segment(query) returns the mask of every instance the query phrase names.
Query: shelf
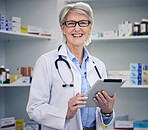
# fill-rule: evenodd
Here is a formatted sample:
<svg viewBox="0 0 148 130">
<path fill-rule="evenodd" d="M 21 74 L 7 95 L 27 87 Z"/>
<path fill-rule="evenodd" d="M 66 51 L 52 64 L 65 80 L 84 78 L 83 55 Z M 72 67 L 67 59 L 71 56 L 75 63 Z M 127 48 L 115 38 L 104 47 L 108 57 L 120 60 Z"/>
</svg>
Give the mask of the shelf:
<svg viewBox="0 0 148 130">
<path fill-rule="evenodd" d="M 49 40 L 52 38 L 48 36 L 43 36 L 30 34 L 20 33 L 10 31 L 6 31 L 0 30 L 0 39 L 3 40 L 24 40 L 31 39 L 29 40 L 34 39 L 38 39 L 36 40 L 42 39 Z"/>
<path fill-rule="evenodd" d="M 120 87 L 123 88 L 135 88 L 139 89 L 144 88 L 148 88 L 148 85 L 130 85 L 129 81 L 127 81 Z"/>
<path fill-rule="evenodd" d="M 11 87 L 30 87 L 31 85 L 32 84 L 28 84 L 24 83 L 25 84 L 0 84 L 0 88 Z M 137 89 L 144 88 L 148 88 L 148 85 L 130 85 L 129 82 L 125 82 L 122 86 L 121 88 L 139 88 Z"/>
<path fill-rule="evenodd" d="M 108 40 L 138 40 L 147 39 L 148 41 L 148 35 L 144 35 L 146 36 L 137 36 L 123 37 L 103 37 L 96 39 L 91 39 L 94 41 L 98 40 L 96 41 L 101 41 L 105 40 L 103 41 Z"/>
<path fill-rule="evenodd" d="M 0 88 L 11 87 L 30 87 L 31 84 L 23 83 L 25 84 L 0 84 Z"/>
</svg>

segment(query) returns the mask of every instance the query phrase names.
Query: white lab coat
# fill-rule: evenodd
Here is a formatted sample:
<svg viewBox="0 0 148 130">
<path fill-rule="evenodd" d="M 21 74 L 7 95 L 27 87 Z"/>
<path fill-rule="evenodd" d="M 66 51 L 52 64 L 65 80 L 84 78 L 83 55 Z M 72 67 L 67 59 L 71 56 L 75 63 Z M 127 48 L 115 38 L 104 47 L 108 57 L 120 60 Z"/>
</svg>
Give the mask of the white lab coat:
<svg viewBox="0 0 148 130">
<path fill-rule="evenodd" d="M 83 130 L 81 121 L 81 117 L 80 110 L 78 110 L 76 114 L 72 119 L 66 120 L 65 119 L 68 107 L 68 103 L 69 99 L 76 95 L 77 92 L 81 93 L 81 75 L 74 64 L 69 58 L 67 55 L 66 48 L 65 44 L 63 44 L 59 51 L 57 49 L 43 55 L 37 60 L 33 76 L 32 84 L 31 84 L 29 100 L 27 106 L 27 111 L 30 118 L 38 122 L 43 125 L 42 126 L 43 130 Z M 55 61 L 58 57 L 58 55 L 60 55 L 68 61 L 72 69 L 72 71 L 74 75 L 74 87 L 62 87 L 63 82 L 62 81 L 55 67 Z M 87 64 L 87 78 L 90 85 L 92 86 L 96 81 L 99 78 L 94 68 L 94 64 L 93 61 L 94 61 L 103 79 L 106 78 L 106 71 L 104 63 L 90 55 L 89 63 L 88 61 Z M 102 116 L 101 114 L 99 106 L 96 111 L 96 130 L 101 130 L 102 128 L 101 122 L 102 124 L 103 122 Z M 66 69 L 65 72 L 66 74 Z M 113 116 L 114 118 L 114 113 Z"/>
</svg>

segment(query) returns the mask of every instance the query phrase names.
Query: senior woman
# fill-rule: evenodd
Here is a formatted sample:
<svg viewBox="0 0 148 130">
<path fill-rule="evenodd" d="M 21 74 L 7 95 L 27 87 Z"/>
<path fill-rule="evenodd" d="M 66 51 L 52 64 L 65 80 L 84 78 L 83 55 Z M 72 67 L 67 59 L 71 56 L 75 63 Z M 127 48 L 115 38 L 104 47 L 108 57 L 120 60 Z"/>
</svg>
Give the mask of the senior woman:
<svg viewBox="0 0 148 130">
<path fill-rule="evenodd" d="M 110 124 L 114 118 L 114 114 L 113 107 L 115 100 L 115 94 L 111 98 L 104 90 L 102 93 L 98 91 L 94 100 L 98 105 L 98 107 L 85 107 L 86 99 L 85 93 L 89 90 L 98 79 L 103 79 L 107 78 L 105 66 L 103 62 L 96 58 L 90 55 L 86 48 L 84 46 L 91 42 L 90 35 L 93 23 L 93 13 L 91 8 L 88 4 L 80 2 L 81 3 L 70 4 L 65 6 L 61 11 L 59 15 L 59 20 L 61 28 L 63 35 L 63 39 L 64 43 L 56 49 L 43 55 L 37 60 L 31 86 L 29 99 L 27 107 L 27 111 L 30 118 L 36 121 L 42 125 L 43 130 L 102 130 L 102 123 L 106 125 Z"/>
</svg>

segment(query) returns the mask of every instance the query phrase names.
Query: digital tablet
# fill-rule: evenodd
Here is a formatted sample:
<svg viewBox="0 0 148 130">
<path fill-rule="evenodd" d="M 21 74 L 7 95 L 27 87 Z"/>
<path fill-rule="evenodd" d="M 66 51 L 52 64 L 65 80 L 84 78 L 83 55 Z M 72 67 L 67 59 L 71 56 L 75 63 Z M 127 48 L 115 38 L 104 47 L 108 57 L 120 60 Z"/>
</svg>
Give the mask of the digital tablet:
<svg viewBox="0 0 148 130">
<path fill-rule="evenodd" d="M 98 106 L 95 102 L 93 98 L 96 97 L 96 93 L 99 91 L 101 92 L 103 90 L 107 92 L 109 96 L 113 96 L 114 93 L 117 92 L 118 89 L 122 86 L 125 81 L 126 80 L 120 79 L 103 79 L 105 80 L 100 80 L 96 81 L 96 82 L 89 90 L 86 94 L 86 95 L 88 98 L 86 101 L 86 107 L 98 107 Z"/>
</svg>

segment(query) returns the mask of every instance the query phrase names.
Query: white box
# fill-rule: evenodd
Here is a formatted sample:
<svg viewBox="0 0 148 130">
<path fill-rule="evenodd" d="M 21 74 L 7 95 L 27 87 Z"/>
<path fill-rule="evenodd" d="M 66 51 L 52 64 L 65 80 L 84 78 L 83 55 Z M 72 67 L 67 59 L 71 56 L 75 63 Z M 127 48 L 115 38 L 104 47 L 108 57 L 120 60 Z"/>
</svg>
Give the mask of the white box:
<svg viewBox="0 0 148 130">
<path fill-rule="evenodd" d="M 41 28 L 40 26 L 40 35 L 45 36 L 51 36 L 51 34 L 50 30 L 46 28 Z"/>
<path fill-rule="evenodd" d="M 132 23 L 126 23 L 125 26 L 125 36 L 132 36 Z"/>
<path fill-rule="evenodd" d="M 103 31 L 103 37 L 117 37 L 117 33 L 118 35 L 117 30 L 112 30 L 114 31 Z"/>
<path fill-rule="evenodd" d="M 21 23 L 16 22 L 12 22 L 12 26 L 15 27 L 21 27 Z"/>
<path fill-rule="evenodd" d="M 10 117 L 8 118 L 4 118 L 0 119 L 0 128 L 15 128 L 15 126 L 16 122 L 14 117 Z M 11 126 L 10 127 L 10 125 L 11 125 Z"/>
<path fill-rule="evenodd" d="M 125 24 L 119 24 L 118 31 L 119 29 L 119 37 L 121 37 L 125 36 Z"/>
<path fill-rule="evenodd" d="M 123 128 L 133 128 L 134 127 L 133 122 L 134 121 L 115 121 L 115 128 L 120 128 L 118 129 Z"/>
<path fill-rule="evenodd" d="M 11 18 L 12 22 L 21 23 L 21 18 L 19 17 L 13 17 Z"/>
<path fill-rule="evenodd" d="M 21 32 L 21 28 L 19 27 L 13 26 L 13 32 L 17 32 L 20 33 Z"/>
<path fill-rule="evenodd" d="M 36 26 L 27 25 L 29 26 L 27 26 L 28 28 L 28 33 L 32 34 L 36 34 L 39 35 L 40 33 L 40 27 Z"/>
</svg>

